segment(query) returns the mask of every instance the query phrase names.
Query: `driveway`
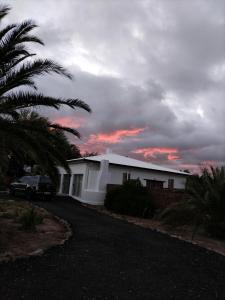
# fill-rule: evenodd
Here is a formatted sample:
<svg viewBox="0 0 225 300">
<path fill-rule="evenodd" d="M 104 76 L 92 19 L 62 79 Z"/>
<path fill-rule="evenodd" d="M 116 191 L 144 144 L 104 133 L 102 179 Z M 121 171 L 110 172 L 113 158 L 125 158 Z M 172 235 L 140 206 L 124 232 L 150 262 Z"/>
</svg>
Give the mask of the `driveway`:
<svg viewBox="0 0 225 300">
<path fill-rule="evenodd" d="M 84 207 L 72 200 L 57 199 L 53 202 L 40 202 L 39 204 L 71 223 L 73 230 L 73 237 L 63 246 L 51 249 L 41 257 L 36 257 L 29 259 L 24 259 L 11 263 L 0 265 L 0 299 L 5 300 L 10 299 L 14 300 L 19 299 L 39 300 L 44 299 L 63 299 L 67 300 L 88 299 L 138 299 L 161 300 L 176 299 L 183 300 L 188 299 L 192 300 L 199 299 L 210 300 L 225 299 L 225 257 L 213 253 L 198 247 L 169 237 L 110 217 Z"/>
</svg>

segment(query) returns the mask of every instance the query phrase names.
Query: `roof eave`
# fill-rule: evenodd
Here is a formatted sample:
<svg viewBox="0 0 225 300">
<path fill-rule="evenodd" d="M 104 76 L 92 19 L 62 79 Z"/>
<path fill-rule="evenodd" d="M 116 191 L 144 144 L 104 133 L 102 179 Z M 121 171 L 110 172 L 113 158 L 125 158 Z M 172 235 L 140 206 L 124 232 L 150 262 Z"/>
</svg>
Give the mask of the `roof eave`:
<svg viewBox="0 0 225 300">
<path fill-rule="evenodd" d="M 134 166 L 122 164 L 109 162 L 109 164 L 113 165 L 129 167 L 134 168 L 148 170 L 156 171 L 161 172 L 171 173 L 173 174 L 189 176 L 192 174 L 188 173 L 187 173 L 179 171 L 174 170 L 168 171 L 170 170 L 164 170 L 149 168 Z M 100 161 L 98 160 L 89 159 L 87 156 L 86 158 L 82 158 L 82 160 L 93 162 L 100 163 Z"/>
</svg>

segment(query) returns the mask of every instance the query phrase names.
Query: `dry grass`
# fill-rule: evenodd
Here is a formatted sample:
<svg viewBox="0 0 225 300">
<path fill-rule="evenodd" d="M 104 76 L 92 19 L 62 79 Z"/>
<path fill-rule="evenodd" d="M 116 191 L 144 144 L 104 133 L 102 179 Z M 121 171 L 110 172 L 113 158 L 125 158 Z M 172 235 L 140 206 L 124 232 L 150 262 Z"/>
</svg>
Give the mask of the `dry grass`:
<svg viewBox="0 0 225 300">
<path fill-rule="evenodd" d="M 5 200 L 0 200 L 0 261 L 4 261 L 13 260 L 18 257 L 22 256 L 33 255 L 39 248 L 39 252 L 61 243 L 65 239 L 67 232 L 67 228 L 52 215 L 42 208 L 32 206 L 31 204 L 25 201 Z M 35 230 L 24 230 L 19 220 L 22 214 L 32 208 L 34 208 L 36 214 L 40 216 L 43 220 L 42 223 L 36 226 Z"/>
</svg>

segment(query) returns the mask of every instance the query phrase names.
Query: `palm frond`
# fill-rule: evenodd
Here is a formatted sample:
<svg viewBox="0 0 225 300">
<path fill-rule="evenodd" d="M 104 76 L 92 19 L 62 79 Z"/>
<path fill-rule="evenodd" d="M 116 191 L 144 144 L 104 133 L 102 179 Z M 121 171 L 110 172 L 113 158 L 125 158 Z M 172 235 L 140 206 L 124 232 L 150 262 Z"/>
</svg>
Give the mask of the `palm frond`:
<svg viewBox="0 0 225 300">
<path fill-rule="evenodd" d="M 15 45 L 23 42 L 36 42 L 43 45 L 43 42 L 38 38 L 35 40 L 33 36 L 31 36 L 31 40 L 29 40 L 27 33 L 29 32 L 37 26 L 33 21 L 29 20 L 17 25 L 11 30 L 9 32 L 6 37 L 5 37 L 1 39 L 0 48 L 2 52 L 4 52 L 8 50 L 10 48 L 15 47 Z"/>
<path fill-rule="evenodd" d="M 17 87 L 20 87 L 26 85 L 33 87 L 35 87 L 34 82 L 31 78 L 35 76 L 52 73 L 55 73 L 63 75 L 71 79 L 71 75 L 62 67 L 56 63 L 50 60 L 43 60 L 39 59 L 33 62 L 28 62 L 20 67 L 19 69 L 11 70 L 10 74 L 9 72 L 4 78 L 3 77 L 0 83 L 0 95 L 9 91 Z"/>
<path fill-rule="evenodd" d="M 5 27 L 0 30 L 0 129 L 0 148 L 1 158 L 5 157 L 10 153 L 14 153 L 20 159 L 25 155 L 40 165 L 50 176 L 56 180 L 57 176 L 57 166 L 63 166 L 67 172 L 71 172 L 65 158 L 71 149 L 68 141 L 64 133 L 68 132 L 80 138 L 79 132 L 75 129 L 52 123 L 47 119 L 32 111 L 30 108 L 40 106 L 58 109 L 64 104 L 72 109 L 81 108 L 91 113 L 90 107 L 83 100 L 71 98 L 67 99 L 50 97 L 38 93 L 27 91 L 22 91 L 24 87 L 37 89 L 34 80 L 36 76 L 55 73 L 71 79 L 72 77 L 68 71 L 58 64 L 51 60 L 38 59 L 34 60 L 29 59 L 34 55 L 26 46 L 28 42 L 43 44 L 42 40 L 30 33 L 37 25 L 33 21 L 29 20 L 18 24 L 12 24 Z M 0 21 L 9 11 L 9 6 L 0 6 Z M 3 164 L 2 160 L 0 160 L 0 169 Z M 4 159 L 5 163 L 8 160 Z"/>
<path fill-rule="evenodd" d="M 0 21 L 9 13 L 10 9 L 10 7 L 6 5 L 1 5 L 0 8 Z"/>
<path fill-rule="evenodd" d="M 7 25 L 4 29 L 0 30 L 0 40 L 11 30 L 16 27 L 16 24 L 9 24 L 11 25 Z"/>
<path fill-rule="evenodd" d="M 65 104 L 71 107 L 72 108 L 74 108 L 78 107 L 83 109 L 90 113 L 92 111 L 89 105 L 85 103 L 85 102 L 79 99 L 66 99 L 68 100 L 64 100 Z"/>
<path fill-rule="evenodd" d="M 78 107 L 83 109 L 89 112 L 91 112 L 90 108 L 86 103 L 79 99 L 64 99 L 45 96 L 42 94 L 35 94 L 30 92 L 26 92 L 20 91 L 21 92 L 11 94 L 8 96 L 2 97 L 0 100 L 0 112 L 15 109 L 21 109 L 36 106 L 40 106 L 42 105 L 52 107 L 56 109 L 59 109 L 61 105 L 65 105 L 70 107 L 74 109 Z"/>
<path fill-rule="evenodd" d="M 26 153 L 39 164 L 44 169 L 49 171 L 55 180 L 57 174 L 57 170 L 56 166 L 61 165 L 67 172 L 71 172 L 70 171 L 69 167 L 64 157 L 63 153 L 58 146 L 61 144 L 62 140 L 56 136 L 52 134 L 42 127 L 38 129 L 36 125 L 32 127 L 32 122 L 31 122 L 29 130 L 24 126 L 20 123 L 14 123 L 10 121 L 0 119 L 0 138 L 2 131 L 7 137 L 7 132 L 11 138 L 7 146 L 7 150 L 12 150 L 19 145 L 20 151 L 24 151 Z"/>
<path fill-rule="evenodd" d="M 50 124 L 52 123 L 48 124 L 49 129 L 50 128 L 59 129 L 65 131 L 74 135 L 78 137 L 79 138 L 81 137 L 79 132 L 75 129 L 69 127 L 61 126 L 58 124 Z"/>
</svg>

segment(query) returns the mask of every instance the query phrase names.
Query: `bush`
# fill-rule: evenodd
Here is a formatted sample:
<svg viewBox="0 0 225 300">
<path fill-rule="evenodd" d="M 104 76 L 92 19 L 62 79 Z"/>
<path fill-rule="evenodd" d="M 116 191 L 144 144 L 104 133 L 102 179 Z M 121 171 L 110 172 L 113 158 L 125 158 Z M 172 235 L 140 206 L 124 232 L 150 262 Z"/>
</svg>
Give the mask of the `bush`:
<svg viewBox="0 0 225 300">
<path fill-rule="evenodd" d="M 141 184 L 140 180 L 135 181 L 128 181 L 122 185 L 108 192 L 105 199 L 105 207 L 110 210 L 117 213 L 134 216 L 145 217 L 149 217 L 153 216 L 154 209 L 152 204 L 151 197 L 145 188 Z"/>
<path fill-rule="evenodd" d="M 172 205 L 165 209 L 158 215 L 158 219 L 160 219 L 164 224 L 176 227 L 187 225 L 192 225 L 196 223 L 197 221 L 197 217 L 195 211 L 194 211 L 189 207 L 187 202 L 180 202 L 182 203 L 177 203 Z"/>
<path fill-rule="evenodd" d="M 219 222 L 221 223 L 215 222 L 209 222 L 209 223 L 205 225 L 206 232 L 211 236 L 219 239 L 225 239 L 225 221 L 223 222 Z"/>
<path fill-rule="evenodd" d="M 0 171 L 0 191 L 5 191 L 6 190 L 4 178 L 2 174 L 1 173 Z"/>
<path fill-rule="evenodd" d="M 27 210 L 20 216 L 19 221 L 21 223 L 22 227 L 22 229 L 29 230 L 34 230 L 36 229 L 36 225 L 41 224 L 43 222 L 43 218 L 36 212 L 34 208 L 31 208 Z"/>
<path fill-rule="evenodd" d="M 167 209 L 160 215 L 164 223 L 177 226 L 186 224 L 194 226 L 193 235 L 200 226 L 209 234 L 213 237 L 225 239 L 225 167 L 212 167 L 209 169 L 204 169 L 200 176 L 196 175 L 190 177 L 187 183 L 187 189 L 190 198 L 185 202 L 176 205 Z"/>
</svg>

